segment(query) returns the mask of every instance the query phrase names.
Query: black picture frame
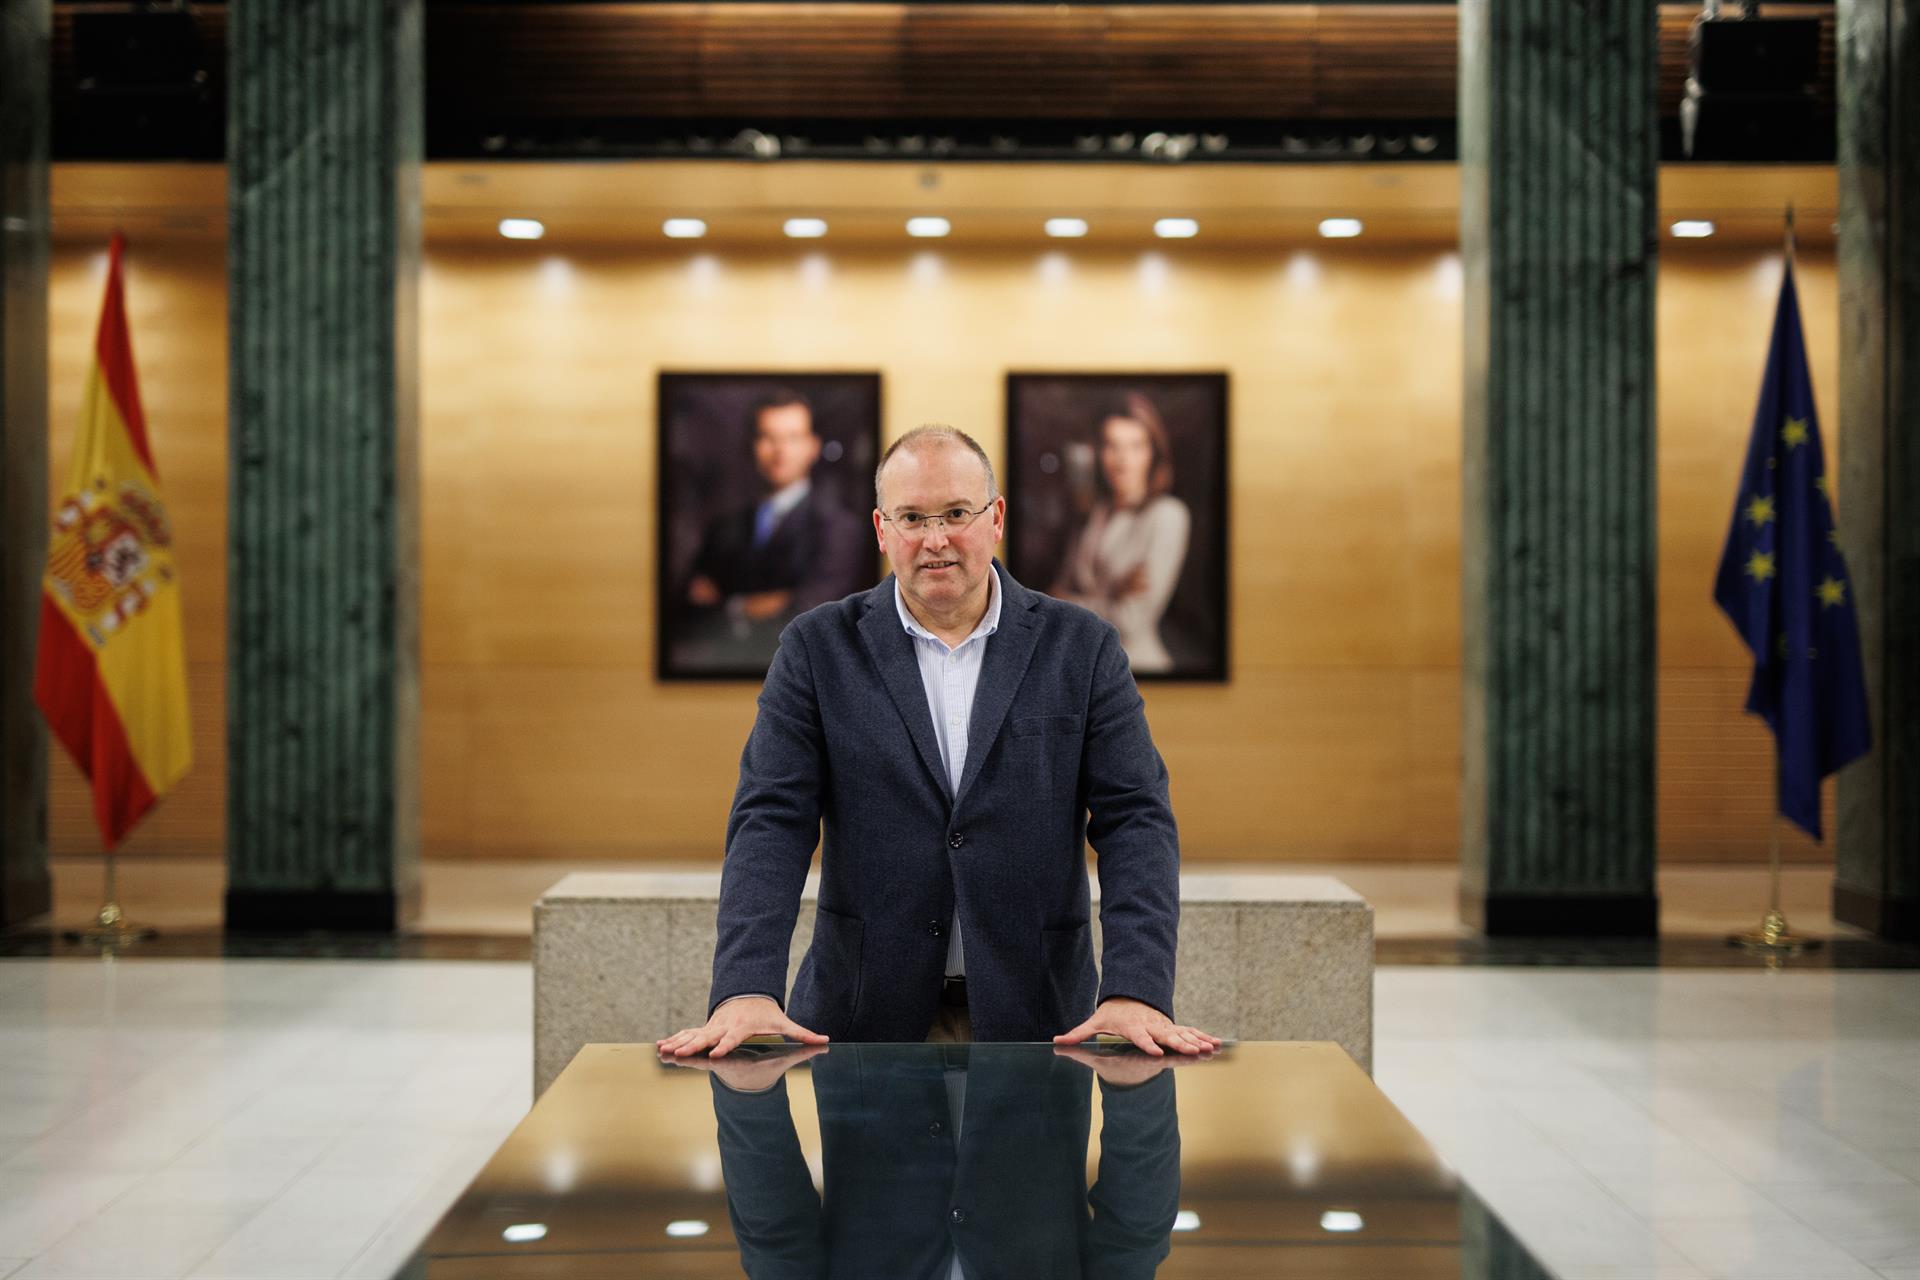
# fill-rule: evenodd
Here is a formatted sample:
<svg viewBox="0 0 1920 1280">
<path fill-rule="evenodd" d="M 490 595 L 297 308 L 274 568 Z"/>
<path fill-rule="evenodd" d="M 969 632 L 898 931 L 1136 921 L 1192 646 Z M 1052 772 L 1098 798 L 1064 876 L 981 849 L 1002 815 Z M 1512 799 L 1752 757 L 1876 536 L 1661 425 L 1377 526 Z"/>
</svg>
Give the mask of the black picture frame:
<svg viewBox="0 0 1920 1280">
<path fill-rule="evenodd" d="M 1077 600 L 1119 626 L 1137 680 L 1222 683 L 1230 676 L 1229 380 L 1226 372 L 1020 371 L 1006 374 L 1006 490 L 1009 500 L 1007 565 L 1027 587 Z M 1130 405 L 1129 395 L 1141 396 L 1162 425 L 1172 472 L 1164 493 L 1151 485 L 1147 501 L 1124 511 L 1110 500 L 1099 446 L 1109 409 Z M 1166 569 L 1170 545 L 1184 523 L 1186 543 L 1175 573 Z M 1113 557 L 1138 553 L 1131 569 L 1113 563 Z M 1132 439 L 1152 439 L 1145 426 Z"/>
<path fill-rule="evenodd" d="M 874 585 L 879 579 L 879 557 L 871 531 L 872 481 L 881 443 L 881 376 L 875 371 L 660 371 L 657 382 L 655 671 L 661 682 L 762 680 L 766 675 L 781 627 L 802 609 Z M 753 515 L 768 486 L 756 458 L 756 404 L 790 392 L 805 398 L 819 446 L 809 473 L 810 488 L 801 505 L 780 514 L 771 531 L 757 529 Z M 700 605 L 689 594 L 694 577 L 705 576 L 716 586 L 723 603 Z M 782 589 L 795 598 L 793 605 L 766 616 L 748 615 Z"/>
</svg>

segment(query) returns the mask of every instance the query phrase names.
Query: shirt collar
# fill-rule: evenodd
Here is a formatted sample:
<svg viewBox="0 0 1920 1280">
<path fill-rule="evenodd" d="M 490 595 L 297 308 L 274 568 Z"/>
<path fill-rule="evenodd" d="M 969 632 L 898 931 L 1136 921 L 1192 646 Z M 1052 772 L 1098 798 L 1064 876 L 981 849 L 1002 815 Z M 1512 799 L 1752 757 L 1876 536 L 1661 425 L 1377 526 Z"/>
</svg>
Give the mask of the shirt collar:
<svg viewBox="0 0 1920 1280">
<path fill-rule="evenodd" d="M 998 571 L 990 568 L 988 607 L 981 621 L 957 649 L 974 640 L 989 637 L 996 632 L 1001 615 L 1002 599 Z M 920 625 L 905 604 L 897 576 L 894 580 L 896 609 L 903 626 L 909 635 L 924 639 L 937 640 L 939 639 Z"/>
<path fill-rule="evenodd" d="M 810 478 L 803 478 L 767 496 L 763 501 L 773 512 L 776 518 L 783 517 L 800 504 L 810 494 Z"/>
</svg>

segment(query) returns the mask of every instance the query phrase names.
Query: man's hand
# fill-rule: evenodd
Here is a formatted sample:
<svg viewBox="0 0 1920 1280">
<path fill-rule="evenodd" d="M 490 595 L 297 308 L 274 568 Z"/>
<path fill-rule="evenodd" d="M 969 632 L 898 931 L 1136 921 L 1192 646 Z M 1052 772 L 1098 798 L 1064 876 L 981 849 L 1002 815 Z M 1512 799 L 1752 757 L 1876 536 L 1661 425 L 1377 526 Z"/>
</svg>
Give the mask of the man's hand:
<svg viewBox="0 0 1920 1280">
<path fill-rule="evenodd" d="M 1130 998 L 1116 997 L 1102 1002 L 1091 1018 L 1067 1032 L 1053 1038 L 1056 1045 L 1077 1044 L 1097 1034 L 1110 1034 L 1126 1039 L 1149 1055 L 1158 1056 L 1163 1053 L 1162 1045 L 1184 1054 L 1197 1054 L 1217 1049 L 1222 1043 L 1220 1038 L 1187 1026 L 1177 1024 L 1152 1006 Z"/>
<path fill-rule="evenodd" d="M 1197 1055 L 1163 1055 L 1156 1058 L 1128 1052 L 1096 1052 L 1083 1047 L 1056 1047 L 1056 1054 L 1087 1066 L 1106 1084 L 1124 1088 L 1131 1088 L 1147 1082 L 1165 1070 L 1211 1059 L 1213 1050 L 1209 1049 Z"/>
<path fill-rule="evenodd" d="M 788 1069 L 814 1056 L 829 1051 L 826 1045 L 794 1045 L 771 1053 L 745 1055 L 718 1061 L 711 1057 L 684 1058 L 662 1051 L 660 1058 L 663 1063 L 678 1067 L 708 1071 L 716 1076 L 732 1091 L 742 1093 L 760 1093 L 772 1088 Z"/>
<path fill-rule="evenodd" d="M 827 1045 L 829 1037 L 802 1027 L 789 1018 L 775 1001 L 762 995 L 728 1000 L 717 1007 L 703 1027 L 685 1029 L 655 1043 L 661 1054 L 684 1058 L 707 1049 L 711 1058 L 722 1058 L 749 1037 L 759 1035 L 778 1035 L 810 1045 Z"/>
</svg>

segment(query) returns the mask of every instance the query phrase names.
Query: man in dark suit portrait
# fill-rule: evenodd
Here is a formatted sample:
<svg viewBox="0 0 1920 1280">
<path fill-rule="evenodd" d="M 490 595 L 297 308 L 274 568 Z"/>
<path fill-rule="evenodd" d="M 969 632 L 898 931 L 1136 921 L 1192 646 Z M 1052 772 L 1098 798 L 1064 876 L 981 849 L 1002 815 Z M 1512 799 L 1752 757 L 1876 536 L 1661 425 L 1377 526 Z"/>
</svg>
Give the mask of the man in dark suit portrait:
<svg viewBox="0 0 1920 1280">
<path fill-rule="evenodd" d="M 812 472 L 823 448 L 808 400 L 798 392 L 782 390 L 757 401 L 751 411 L 753 461 L 764 491 L 755 505 L 723 514 L 708 525 L 684 586 L 680 637 L 707 661 L 762 663 L 772 654 L 780 629 L 799 613 L 869 585 L 872 567 L 860 520 L 813 483 Z"/>
<path fill-rule="evenodd" d="M 1115 628 L 1090 612 L 1021 587 L 994 558 L 1007 510 L 984 451 L 964 432 L 936 425 L 911 431 L 886 450 L 876 474 L 875 537 L 894 572 L 876 588 L 805 613 L 785 629 L 760 696 L 729 819 L 708 1022 L 658 1041 L 665 1054 L 723 1056 L 751 1035 L 780 1035 L 806 1042 L 956 1040 L 1077 1042 L 1102 1033 L 1121 1036 L 1150 1054 L 1210 1052 L 1220 1041 L 1172 1018 L 1178 907 L 1178 841 L 1164 769 Z M 787 955 L 815 844 L 822 850 L 814 936 L 785 1008 Z M 1105 950 L 1099 975 L 1094 967 L 1085 845 L 1098 854 Z"/>
</svg>

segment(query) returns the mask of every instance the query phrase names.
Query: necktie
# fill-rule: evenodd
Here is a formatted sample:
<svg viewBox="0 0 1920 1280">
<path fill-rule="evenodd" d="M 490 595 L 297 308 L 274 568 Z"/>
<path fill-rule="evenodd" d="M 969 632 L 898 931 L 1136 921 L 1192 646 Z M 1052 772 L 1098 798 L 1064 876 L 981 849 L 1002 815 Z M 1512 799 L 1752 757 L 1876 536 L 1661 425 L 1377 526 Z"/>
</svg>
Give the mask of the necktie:
<svg viewBox="0 0 1920 1280">
<path fill-rule="evenodd" d="M 758 505 L 756 514 L 753 538 L 753 543 L 756 549 L 764 546 L 770 538 L 776 521 L 776 514 L 772 500 L 767 500 Z"/>
</svg>

